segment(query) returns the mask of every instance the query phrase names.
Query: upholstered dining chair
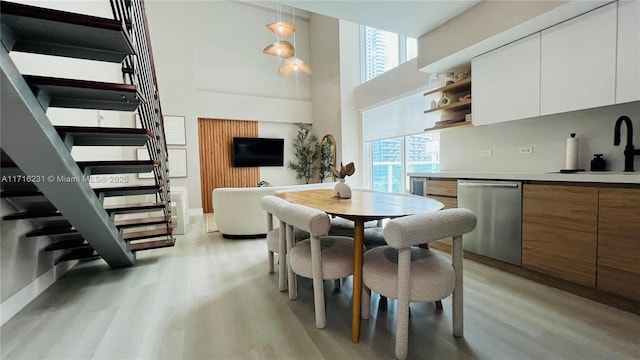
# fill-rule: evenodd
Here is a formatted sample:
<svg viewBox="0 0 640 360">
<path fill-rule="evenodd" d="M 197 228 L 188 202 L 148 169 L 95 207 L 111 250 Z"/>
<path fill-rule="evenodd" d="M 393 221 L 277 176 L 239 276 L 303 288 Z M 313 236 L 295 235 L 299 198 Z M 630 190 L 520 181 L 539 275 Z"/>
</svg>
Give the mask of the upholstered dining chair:
<svg viewBox="0 0 640 360">
<path fill-rule="evenodd" d="M 277 217 L 280 209 L 288 204 L 287 201 L 272 195 L 266 195 L 261 200 L 261 207 L 267 212 L 267 234 L 266 238 L 267 242 L 269 273 L 274 273 L 274 252 L 279 254 L 278 262 L 279 268 L 279 291 L 287 291 L 286 241 L 286 235 L 285 231 L 279 231 L 286 228 L 284 222 L 280 222 L 279 227 L 274 228 L 274 216 Z"/>
<path fill-rule="evenodd" d="M 288 287 L 287 284 L 286 245 L 286 231 L 280 231 L 280 229 L 286 229 L 285 224 L 277 218 L 277 213 L 282 206 L 290 203 L 287 201 L 272 195 L 266 195 L 261 200 L 261 207 L 267 212 L 267 227 L 268 231 L 266 236 L 269 273 L 274 273 L 274 254 L 278 254 L 279 290 L 286 291 Z M 308 233 L 298 229 L 294 229 L 295 238 L 296 242 L 310 237 Z M 279 227 L 274 227 L 275 220 L 279 222 Z"/>
<path fill-rule="evenodd" d="M 364 223 L 364 244 L 367 250 L 379 246 L 386 245 L 383 234 L 382 220 L 372 220 Z M 329 231 L 329 235 L 354 237 L 354 222 L 355 221 L 339 217 L 333 217 L 331 220 L 331 225 Z"/>
<path fill-rule="evenodd" d="M 476 216 L 471 210 L 460 208 L 456 208 L 402 217 L 390 221 L 385 225 L 384 234 L 388 246 L 377 247 L 365 253 L 363 261 L 363 278 L 362 317 L 368 320 L 370 308 L 370 292 L 374 291 L 383 296 L 397 299 L 395 356 L 399 359 L 406 359 L 408 352 L 408 337 L 409 305 L 410 301 L 421 302 L 432 302 L 443 299 L 453 293 L 452 307 L 453 335 L 457 337 L 463 337 L 463 302 L 462 235 L 474 229 L 476 225 Z M 415 246 L 446 237 L 452 237 L 452 261 L 430 250 Z"/>
<path fill-rule="evenodd" d="M 327 235 L 330 225 L 329 215 L 316 209 L 297 204 L 289 203 L 288 205 L 279 209 L 278 218 L 286 223 L 287 252 L 289 271 L 288 283 L 289 287 L 289 297 L 294 301 L 297 297 L 297 283 L 296 274 L 313 280 L 313 285 L 316 326 L 321 329 L 326 326 L 326 318 L 323 279 L 340 279 L 353 274 L 353 239 L 349 237 Z M 310 233 L 310 238 L 294 244 L 294 228 Z"/>
</svg>

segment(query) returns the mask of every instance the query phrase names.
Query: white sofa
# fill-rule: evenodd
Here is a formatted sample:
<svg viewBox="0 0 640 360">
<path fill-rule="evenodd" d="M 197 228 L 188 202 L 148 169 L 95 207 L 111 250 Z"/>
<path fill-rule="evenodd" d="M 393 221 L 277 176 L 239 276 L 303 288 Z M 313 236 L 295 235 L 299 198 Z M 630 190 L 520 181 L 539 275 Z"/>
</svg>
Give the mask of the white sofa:
<svg viewBox="0 0 640 360">
<path fill-rule="evenodd" d="M 229 188 L 217 188 L 213 190 L 212 195 L 215 222 L 219 230 L 225 238 L 235 239 L 265 237 L 267 232 L 266 212 L 261 207 L 260 202 L 261 198 L 267 195 L 273 195 L 277 192 L 286 191 L 297 191 L 322 188 L 333 189 L 336 183 L 317 183 L 315 184 L 261 187 Z"/>
</svg>

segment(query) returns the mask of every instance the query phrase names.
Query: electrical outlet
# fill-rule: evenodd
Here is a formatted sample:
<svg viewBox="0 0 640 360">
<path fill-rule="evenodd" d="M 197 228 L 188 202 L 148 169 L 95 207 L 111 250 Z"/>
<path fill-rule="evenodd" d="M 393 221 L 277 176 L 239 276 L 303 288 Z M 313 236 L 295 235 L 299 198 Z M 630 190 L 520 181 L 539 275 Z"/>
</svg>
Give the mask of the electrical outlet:
<svg viewBox="0 0 640 360">
<path fill-rule="evenodd" d="M 533 152 L 533 147 L 531 146 L 527 146 L 529 147 L 520 147 L 518 151 L 520 155 L 531 155 Z"/>
<path fill-rule="evenodd" d="M 492 151 L 491 149 L 487 149 L 485 150 L 480 150 L 480 156 L 490 156 L 492 155 Z"/>
</svg>

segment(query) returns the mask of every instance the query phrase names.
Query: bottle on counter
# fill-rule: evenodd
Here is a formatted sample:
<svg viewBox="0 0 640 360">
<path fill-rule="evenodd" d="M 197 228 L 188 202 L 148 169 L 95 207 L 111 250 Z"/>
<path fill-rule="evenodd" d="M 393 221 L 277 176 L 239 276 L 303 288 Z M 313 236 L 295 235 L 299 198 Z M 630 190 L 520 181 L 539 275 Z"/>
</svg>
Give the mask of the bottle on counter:
<svg viewBox="0 0 640 360">
<path fill-rule="evenodd" d="M 592 171 L 606 171 L 606 161 L 602 158 L 603 154 L 594 154 L 594 159 L 591 160 L 591 164 L 590 169 Z"/>
</svg>

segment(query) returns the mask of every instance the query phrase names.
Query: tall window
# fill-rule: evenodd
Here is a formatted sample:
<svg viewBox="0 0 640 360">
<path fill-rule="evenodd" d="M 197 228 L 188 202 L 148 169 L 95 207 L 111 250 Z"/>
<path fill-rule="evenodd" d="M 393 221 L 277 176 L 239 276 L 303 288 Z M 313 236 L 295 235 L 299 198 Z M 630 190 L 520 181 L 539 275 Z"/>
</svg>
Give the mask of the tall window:
<svg viewBox="0 0 640 360">
<path fill-rule="evenodd" d="M 439 133 L 424 133 L 375 141 L 367 144 L 366 149 L 370 172 L 369 187 L 374 190 L 388 192 L 403 193 L 409 189 L 409 181 L 407 173 L 414 172 L 431 172 L 439 170 Z"/>
<path fill-rule="evenodd" d="M 361 47 L 363 63 L 362 64 L 362 82 L 366 82 L 399 65 L 417 56 L 417 40 L 389 32 L 366 26 L 361 26 Z"/>
<path fill-rule="evenodd" d="M 424 109 L 428 108 L 428 100 L 420 93 L 416 93 L 401 100 L 372 109 L 363 112 L 365 168 L 365 186 L 374 190 L 401 193 L 407 191 L 409 187 L 408 172 L 426 172 L 439 171 L 439 162 L 440 134 L 433 132 L 423 133 L 423 129 L 433 126 L 433 120 L 424 114 Z"/>
</svg>

